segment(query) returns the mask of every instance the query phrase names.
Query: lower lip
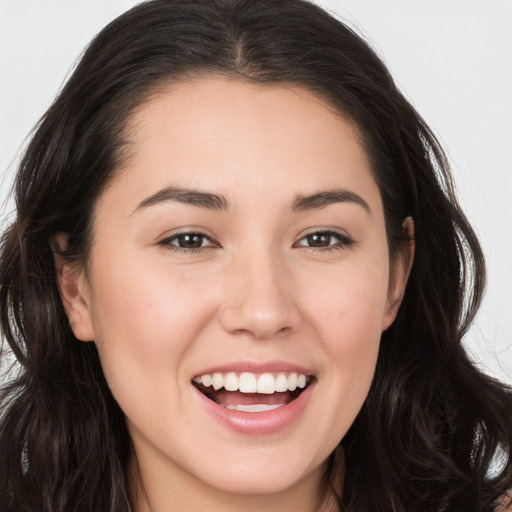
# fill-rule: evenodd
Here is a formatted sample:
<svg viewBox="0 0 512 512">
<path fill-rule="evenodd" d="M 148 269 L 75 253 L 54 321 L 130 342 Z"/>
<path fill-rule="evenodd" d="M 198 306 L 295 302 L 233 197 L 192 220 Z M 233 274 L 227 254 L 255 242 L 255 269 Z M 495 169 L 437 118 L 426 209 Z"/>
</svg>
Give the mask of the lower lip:
<svg viewBox="0 0 512 512">
<path fill-rule="evenodd" d="M 254 413 L 231 410 L 221 406 L 207 397 L 192 385 L 195 396 L 198 397 L 201 406 L 217 421 L 229 429 L 239 433 L 251 435 L 262 435 L 275 433 L 281 431 L 291 424 L 302 414 L 308 403 L 312 394 L 316 382 L 312 381 L 307 387 L 298 397 L 289 403 L 278 408 L 267 411 Z"/>
</svg>

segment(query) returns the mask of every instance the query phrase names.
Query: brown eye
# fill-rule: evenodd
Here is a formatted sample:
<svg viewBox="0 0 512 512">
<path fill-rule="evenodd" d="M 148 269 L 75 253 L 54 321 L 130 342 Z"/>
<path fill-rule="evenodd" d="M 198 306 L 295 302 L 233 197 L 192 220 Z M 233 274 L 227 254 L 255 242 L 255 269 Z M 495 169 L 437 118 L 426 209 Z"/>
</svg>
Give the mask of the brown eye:
<svg viewBox="0 0 512 512">
<path fill-rule="evenodd" d="M 295 246 L 321 250 L 338 249 L 345 248 L 351 245 L 354 241 L 347 236 L 337 232 L 329 231 L 320 231 L 311 233 L 303 237 Z"/>
<path fill-rule="evenodd" d="M 331 243 L 332 235 L 325 233 L 315 233 L 306 237 L 308 245 L 311 247 L 328 247 Z"/>
<path fill-rule="evenodd" d="M 169 246 L 176 250 L 192 251 L 215 246 L 215 243 L 207 236 L 201 233 L 180 233 L 161 241 L 159 245 Z"/>
<path fill-rule="evenodd" d="M 184 234 L 180 235 L 176 238 L 177 244 L 182 248 L 189 248 L 193 249 L 203 247 L 203 242 L 205 238 L 203 235 L 197 234 Z"/>
</svg>

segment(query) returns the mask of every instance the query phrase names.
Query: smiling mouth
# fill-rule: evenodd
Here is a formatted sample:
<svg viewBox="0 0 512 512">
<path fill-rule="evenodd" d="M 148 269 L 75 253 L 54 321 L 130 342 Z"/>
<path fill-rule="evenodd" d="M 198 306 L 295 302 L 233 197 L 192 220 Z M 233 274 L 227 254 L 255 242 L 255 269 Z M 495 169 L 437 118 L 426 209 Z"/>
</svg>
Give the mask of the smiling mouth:
<svg viewBox="0 0 512 512">
<path fill-rule="evenodd" d="M 220 373 L 206 374 L 195 377 L 192 382 L 197 389 L 210 400 L 227 409 L 244 412 L 264 412 L 279 408 L 288 404 L 297 398 L 307 387 L 314 377 L 294 372 L 286 372 L 255 374 L 248 372 L 239 373 L 232 372 L 228 373 Z"/>
</svg>

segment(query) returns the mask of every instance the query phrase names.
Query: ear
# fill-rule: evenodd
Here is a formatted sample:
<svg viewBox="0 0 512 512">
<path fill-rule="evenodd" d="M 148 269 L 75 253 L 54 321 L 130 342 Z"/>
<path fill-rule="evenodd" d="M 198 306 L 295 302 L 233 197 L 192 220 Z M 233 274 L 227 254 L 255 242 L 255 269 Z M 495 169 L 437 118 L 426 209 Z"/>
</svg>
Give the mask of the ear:
<svg viewBox="0 0 512 512">
<path fill-rule="evenodd" d="M 91 310 L 90 291 L 85 270 L 82 265 L 75 262 L 70 261 L 63 256 L 64 251 L 68 248 L 68 238 L 66 233 L 57 233 L 51 237 L 50 242 L 55 262 L 57 282 L 63 304 L 69 320 L 71 328 L 76 338 L 82 341 L 92 341 L 94 338 L 92 323 Z"/>
<path fill-rule="evenodd" d="M 383 320 L 382 331 L 386 330 L 394 321 L 403 298 L 409 275 L 413 264 L 415 248 L 414 233 L 414 222 L 412 217 L 406 217 L 402 224 L 402 230 L 405 240 L 400 249 L 399 253 L 391 263 L 389 281 L 387 302 L 385 314 Z"/>
</svg>

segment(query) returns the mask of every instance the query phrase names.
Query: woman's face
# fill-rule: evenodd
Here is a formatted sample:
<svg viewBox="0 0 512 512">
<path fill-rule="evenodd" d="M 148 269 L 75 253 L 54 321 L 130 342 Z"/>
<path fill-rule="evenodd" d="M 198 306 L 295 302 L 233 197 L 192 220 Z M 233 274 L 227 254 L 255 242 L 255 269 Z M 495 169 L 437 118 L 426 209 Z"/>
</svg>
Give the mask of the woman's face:
<svg viewBox="0 0 512 512">
<path fill-rule="evenodd" d="M 241 81 L 211 77 L 175 84 L 140 108 L 130 123 L 131 157 L 99 199 L 95 209 L 92 247 L 87 268 L 69 278 L 61 271 L 61 286 L 77 338 L 96 342 L 107 381 L 126 417 L 142 477 L 150 487 L 166 486 L 170 480 L 186 488 L 243 494 L 285 493 L 296 486 L 313 488 L 321 477 L 323 463 L 349 429 L 364 401 L 372 380 L 382 331 L 392 323 L 406 282 L 402 259 L 390 263 L 381 199 L 356 131 L 310 92 L 293 86 L 259 86 Z"/>
</svg>

